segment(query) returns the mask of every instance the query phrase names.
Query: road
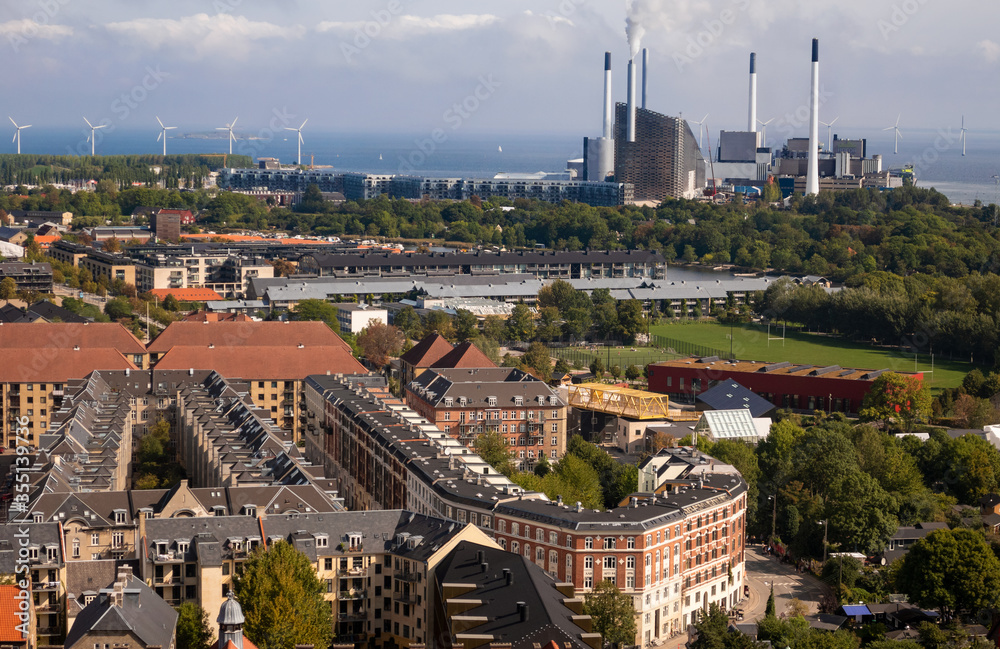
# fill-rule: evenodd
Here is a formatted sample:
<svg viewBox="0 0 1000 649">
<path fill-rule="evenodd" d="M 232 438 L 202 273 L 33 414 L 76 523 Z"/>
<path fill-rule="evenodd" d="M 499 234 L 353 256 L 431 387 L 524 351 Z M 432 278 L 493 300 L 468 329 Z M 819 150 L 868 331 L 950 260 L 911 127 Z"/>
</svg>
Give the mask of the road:
<svg viewBox="0 0 1000 649">
<path fill-rule="evenodd" d="M 810 613 L 817 613 L 820 601 L 830 594 L 829 588 L 809 573 L 798 573 L 793 564 L 780 563 L 774 556 L 764 554 L 761 545 L 747 546 L 746 557 L 747 583 L 750 587 L 750 597 L 743 601 L 744 621 L 748 622 L 763 619 L 771 585 L 774 586 L 776 614 L 781 615 L 792 598 L 796 598 L 807 604 Z"/>
</svg>

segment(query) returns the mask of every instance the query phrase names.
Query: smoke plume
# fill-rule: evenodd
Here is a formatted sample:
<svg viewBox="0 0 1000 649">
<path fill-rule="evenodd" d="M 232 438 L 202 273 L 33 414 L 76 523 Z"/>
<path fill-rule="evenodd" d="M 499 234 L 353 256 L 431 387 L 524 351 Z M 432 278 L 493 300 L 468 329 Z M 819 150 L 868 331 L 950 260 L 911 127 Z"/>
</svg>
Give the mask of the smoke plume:
<svg viewBox="0 0 1000 649">
<path fill-rule="evenodd" d="M 630 59 L 635 59 L 639 54 L 641 50 L 641 42 L 646 30 L 643 24 L 644 16 L 648 15 L 649 3 L 642 0 L 627 0 L 626 7 L 626 34 L 630 48 Z"/>
</svg>

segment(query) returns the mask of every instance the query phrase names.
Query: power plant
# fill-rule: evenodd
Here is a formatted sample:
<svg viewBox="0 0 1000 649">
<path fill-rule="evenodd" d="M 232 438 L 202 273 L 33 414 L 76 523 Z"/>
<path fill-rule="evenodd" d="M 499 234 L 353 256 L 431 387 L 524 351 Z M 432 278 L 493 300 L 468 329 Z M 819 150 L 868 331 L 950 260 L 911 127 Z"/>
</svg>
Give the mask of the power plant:
<svg viewBox="0 0 1000 649">
<path fill-rule="evenodd" d="M 705 162 L 696 138 L 687 122 L 679 117 L 671 117 L 648 109 L 649 54 L 647 49 L 641 49 L 642 76 L 637 80 L 639 62 L 636 56 L 627 62 L 627 102 L 613 104 L 611 84 L 611 54 L 605 53 L 604 102 L 604 132 L 601 138 L 584 137 L 583 177 L 589 181 L 605 181 L 610 179 L 631 187 L 631 194 L 635 203 L 656 203 L 669 198 L 694 198 L 700 194 L 705 184 Z M 610 115 L 614 105 L 614 123 Z"/>
<path fill-rule="evenodd" d="M 819 146 L 819 48 L 818 39 L 813 38 L 812 43 L 812 58 L 810 104 L 810 123 L 808 153 L 808 161 L 805 192 L 806 196 L 818 194 L 820 189 L 819 180 L 818 154 Z"/>
</svg>

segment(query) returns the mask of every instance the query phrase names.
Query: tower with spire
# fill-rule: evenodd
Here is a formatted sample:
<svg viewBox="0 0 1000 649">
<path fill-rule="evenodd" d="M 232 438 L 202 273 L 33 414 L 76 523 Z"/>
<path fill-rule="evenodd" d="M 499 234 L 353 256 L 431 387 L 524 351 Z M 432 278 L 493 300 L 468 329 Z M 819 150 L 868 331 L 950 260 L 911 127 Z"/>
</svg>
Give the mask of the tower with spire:
<svg viewBox="0 0 1000 649">
<path fill-rule="evenodd" d="M 245 621 L 242 609 L 232 590 L 229 590 L 227 600 L 223 602 L 217 620 L 219 627 L 219 636 L 218 649 L 257 649 L 255 645 L 243 636 L 243 625 Z"/>
</svg>

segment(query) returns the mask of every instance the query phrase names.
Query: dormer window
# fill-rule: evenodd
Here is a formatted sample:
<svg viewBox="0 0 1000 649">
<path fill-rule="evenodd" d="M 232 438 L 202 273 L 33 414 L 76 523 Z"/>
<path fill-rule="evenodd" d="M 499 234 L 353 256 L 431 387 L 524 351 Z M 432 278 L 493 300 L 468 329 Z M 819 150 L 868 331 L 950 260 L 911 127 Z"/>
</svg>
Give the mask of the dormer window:
<svg viewBox="0 0 1000 649">
<path fill-rule="evenodd" d="M 537 400 L 538 398 L 538 402 L 540 405 L 544 405 L 545 403 L 545 396 L 543 395 L 538 395 Z"/>
<path fill-rule="evenodd" d="M 521 396 L 516 396 L 514 399 L 515 406 L 523 406 L 523 397 Z"/>
<path fill-rule="evenodd" d="M 487 402 L 489 406 L 496 406 L 497 404 L 497 397 L 493 396 L 489 396 L 488 398 L 487 396 Z"/>
<path fill-rule="evenodd" d="M 454 405 L 454 401 L 452 397 L 449 397 L 445 398 L 445 406 L 447 407 L 451 407 Z"/>
<path fill-rule="evenodd" d="M 180 554 L 186 554 L 189 549 L 189 542 L 185 541 L 177 541 L 177 552 Z"/>
<path fill-rule="evenodd" d="M 114 519 L 115 524 L 126 524 L 126 510 L 117 509 L 113 511 Z"/>
<path fill-rule="evenodd" d="M 55 546 L 48 546 L 46 549 L 47 558 L 48 562 L 55 562 L 58 557 L 58 548 Z"/>
<path fill-rule="evenodd" d="M 465 397 L 460 397 L 459 400 L 459 405 L 462 406 L 466 406 L 467 404 L 467 398 Z"/>
<path fill-rule="evenodd" d="M 316 539 L 316 548 L 325 548 L 329 546 L 329 540 L 328 536 L 324 535 L 317 535 L 315 541 Z"/>
<path fill-rule="evenodd" d="M 247 516 L 256 517 L 257 513 L 257 509 L 256 505 L 244 505 L 244 514 Z"/>
<path fill-rule="evenodd" d="M 42 523 L 43 521 L 44 514 L 41 512 L 35 512 L 32 514 L 33 522 L 36 523 Z"/>
<path fill-rule="evenodd" d="M 549 399 L 550 405 L 554 405 L 552 406 L 558 405 L 558 397 L 554 395 L 553 395 L 549 397 Z"/>
</svg>

